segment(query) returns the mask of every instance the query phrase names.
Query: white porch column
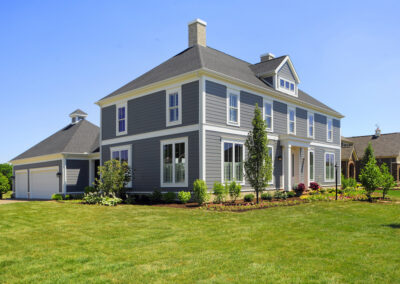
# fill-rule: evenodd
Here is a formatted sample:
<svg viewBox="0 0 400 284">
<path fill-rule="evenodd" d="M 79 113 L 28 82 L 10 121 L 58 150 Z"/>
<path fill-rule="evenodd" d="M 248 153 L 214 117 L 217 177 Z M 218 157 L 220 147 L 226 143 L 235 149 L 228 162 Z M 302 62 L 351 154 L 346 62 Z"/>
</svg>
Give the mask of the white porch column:
<svg viewBox="0 0 400 284">
<path fill-rule="evenodd" d="M 284 187 L 285 191 L 290 191 L 291 189 L 291 174 L 292 176 L 291 169 L 291 145 L 288 145 L 284 147 L 283 152 L 283 165 L 284 183 Z"/>
<path fill-rule="evenodd" d="M 305 161 L 304 166 L 304 183 L 306 187 L 307 190 L 309 186 L 309 173 L 310 169 L 309 156 L 309 147 L 305 147 L 304 149 L 304 153 L 305 157 L 304 156 Z"/>
</svg>

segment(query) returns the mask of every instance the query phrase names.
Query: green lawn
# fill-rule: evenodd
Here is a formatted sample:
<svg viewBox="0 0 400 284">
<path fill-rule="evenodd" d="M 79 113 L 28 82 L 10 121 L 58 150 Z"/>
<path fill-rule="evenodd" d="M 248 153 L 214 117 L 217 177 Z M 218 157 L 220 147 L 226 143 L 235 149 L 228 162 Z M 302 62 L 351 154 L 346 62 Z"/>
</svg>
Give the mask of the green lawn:
<svg viewBox="0 0 400 284">
<path fill-rule="evenodd" d="M 364 202 L 324 202 L 250 211 L 243 213 L 217 212 L 143 206 L 118 206 L 114 208 L 53 202 L 28 202 L 0 205 L 0 282 L 118 282 L 172 282 L 212 282 L 216 283 L 229 282 L 244 283 L 248 282 L 295 283 L 340 283 L 349 282 L 370 283 L 375 282 L 400 283 L 400 205 L 390 204 L 371 204 Z"/>
</svg>

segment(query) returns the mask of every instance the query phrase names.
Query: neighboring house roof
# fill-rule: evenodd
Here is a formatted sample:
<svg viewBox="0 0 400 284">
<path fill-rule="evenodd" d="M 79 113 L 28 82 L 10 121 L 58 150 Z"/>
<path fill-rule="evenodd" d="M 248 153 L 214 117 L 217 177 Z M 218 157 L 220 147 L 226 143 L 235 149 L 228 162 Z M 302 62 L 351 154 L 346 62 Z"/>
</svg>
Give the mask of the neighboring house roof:
<svg viewBox="0 0 400 284">
<path fill-rule="evenodd" d="M 356 151 L 354 146 L 350 146 L 352 147 L 342 147 L 341 150 L 341 160 L 346 161 L 350 160 L 352 157 L 354 152 L 354 159 L 352 160 L 358 160 L 357 152 Z"/>
<path fill-rule="evenodd" d="M 375 157 L 398 157 L 400 153 L 400 133 L 391 133 L 389 134 L 382 134 L 379 136 L 372 135 L 364 136 L 351 137 L 347 137 L 347 139 L 354 143 L 354 148 L 355 148 L 359 158 L 360 158 L 364 155 L 365 149 L 370 141 L 374 151 Z"/>
<path fill-rule="evenodd" d="M 280 57 L 270 60 L 270 63 L 264 63 L 252 64 L 212 48 L 199 45 L 195 45 L 190 47 L 149 71 L 118 89 L 101 100 L 143 87 L 147 85 L 177 76 L 188 72 L 197 70 L 202 68 L 214 71 L 251 84 L 270 91 L 279 92 L 284 97 L 292 99 L 296 99 L 295 97 L 275 90 L 264 82 L 257 76 L 260 72 L 264 73 L 278 67 L 287 56 Z M 339 116 L 343 116 L 341 114 L 302 91 L 298 90 L 298 100 L 335 113 Z"/>
<path fill-rule="evenodd" d="M 52 154 L 65 153 L 74 153 L 78 154 L 99 152 L 99 139 L 100 131 L 99 127 L 86 120 L 82 120 L 74 124 L 70 124 L 36 145 L 26 151 L 13 159 L 13 160 L 17 160 Z"/>
</svg>

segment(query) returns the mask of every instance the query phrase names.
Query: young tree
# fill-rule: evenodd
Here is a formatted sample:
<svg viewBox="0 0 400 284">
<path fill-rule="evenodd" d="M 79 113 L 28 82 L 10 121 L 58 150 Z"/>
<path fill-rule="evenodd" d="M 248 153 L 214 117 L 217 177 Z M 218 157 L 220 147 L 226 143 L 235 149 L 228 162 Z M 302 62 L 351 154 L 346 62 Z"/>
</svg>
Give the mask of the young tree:
<svg viewBox="0 0 400 284">
<path fill-rule="evenodd" d="M 383 198 L 384 200 L 385 196 L 389 190 L 393 189 L 393 188 L 396 184 L 392 175 L 389 171 L 389 169 L 385 163 L 384 162 L 381 166 L 381 183 Z"/>
<path fill-rule="evenodd" d="M 4 164 L 0 164 L 0 173 L 4 175 L 7 178 L 10 185 L 12 184 L 13 167 L 12 165 L 7 163 L 2 163 Z"/>
<path fill-rule="evenodd" d="M 99 167 L 98 172 L 100 178 L 96 178 L 96 183 L 99 190 L 108 194 L 116 194 L 118 197 L 123 198 L 124 189 L 131 179 L 131 170 L 126 162 L 121 162 L 117 160 L 113 159 L 105 162 L 104 165 Z"/>
<path fill-rule="evenodd" d="M 265 121 L 262 117 L 258 104 L 256 104 L 254 112 L 254 117 L 252 121 L 253 130 L 249 132 L 247 139 L 245 143 L 247 151 L 247 158 L 244 165 L 245 167 L 246 176 L 252 186 L 255 190 L 257 199 L 257 203 L 259 203 L 259 194 L 263 192 L 268 183 L 272 178 L 272 164 L 268 149 L 268 141 Z"/>
<path fill-rule="evenodd" d="M 7 193 L 10 189 L 10 185 L 8 180 L 6 176 L 1 173 L 0 174 L 0 199 L 2 199 L 4 193 Z"/>
<path fill-rule="evenodd" d="M 372 195 L 375 190 L 381 185 L 381 172 L 378 166 L 377 166 L 375 158 L 371 157 L 370 158 L 370 159 L 363 169 L 361 171 L 359 178 L 366 191 L 366 194 L 370 202 L 371 200 L 372 202 Z"/>
<path fill-rule="evenodd" d="M 361 168 L 364 168 L 371 158 L 375 159 L 374 152 L 374 150 L 370 142 L 369 142 L 367 147 L 365 148 L 364 155 L 361 161 Z"/>
</svg>

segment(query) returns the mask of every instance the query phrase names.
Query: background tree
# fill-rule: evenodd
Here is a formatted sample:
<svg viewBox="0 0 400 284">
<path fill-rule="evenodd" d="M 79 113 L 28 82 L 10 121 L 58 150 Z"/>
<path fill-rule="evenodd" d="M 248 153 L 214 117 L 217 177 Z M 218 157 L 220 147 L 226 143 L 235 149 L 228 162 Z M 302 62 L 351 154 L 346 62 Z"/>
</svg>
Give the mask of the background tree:
<svg viewBox="0 0 400 284">
<path fill-rule="evenodd" d="M 12 165 L 7 163 L 2 163 L 4 164 L 0 164 L 0 173 L 4 175 L 8 180 L 10 187 L 12 183 L 12 177 L 11 179 L 13 172 L 13 167 Z"/>
<path fill-rule="evenodd" d="M 379 167 L 377 166 L 375 158 L 371 157 L 370 158 L 370 159 L 363 169 L 362 168 L 361 173 L 359 176 L 360 181 L 365 189 L 366 190 L 366 194 L 370 202 L 371 200 L 372 202 L 372 195 L 375 190 L 381 185 L 381 171 Z"/>
<path fill-rule="evenodd" d="M 121 162 L 117 160 L 113 159 L 105 162 L 103 166 L 98 167 L 98 173 L 100 178 L 96 178 L 96 183 L 98 190 L 104 192 L 108 194 L 114 194 L 121 198 L 125 198 L 124 194 L 126 185 L 130 182 L 131 178 L 131 170 L 126 162 Z"/>
<path fill-rule="evenodd" d="M 254 117 L 252 121 L 253 129 L 249 133 L 245 142 L 247 153 L 247 158 L 244 165 L 247 179 L 249 180 L 250 184 L 255 190 L 257 199 L 257 203 L 259 203 L 259 196 L 260 192 L 263 192 L 268 183 L 272 178 L 272 167 L 271 158 L 268 153 L 268 141 L 265 121 L 262 117 L 258 104 L 256 104 L 254 112 Z"/>
<path fill-rule="evenodd" d="M 371 158 L 375 159 L 374 152 L 374 150 L 370 142 L 369 142 L 367 147 L 365 148 L 364 155 L 361 161 L 361 168 L 364 168 Z"/>
<path fill-rule="evenodd" d="M 388 167 L 384 162 L 381 166 L 381 183 L 383 199 L 385 198 L 385 196 L 389 190 L 393 189 L 393 188 L 396 184 L 392 175 L 389 171 L 389 169 Z"/>
<path fill-rule="evenodd" d="M 3 195 L 3 194 L 7 193 L 10 189 L 10 185 L 7 177 L 0 173 L 0 199 L 2 199 Z"/>
</svg>

